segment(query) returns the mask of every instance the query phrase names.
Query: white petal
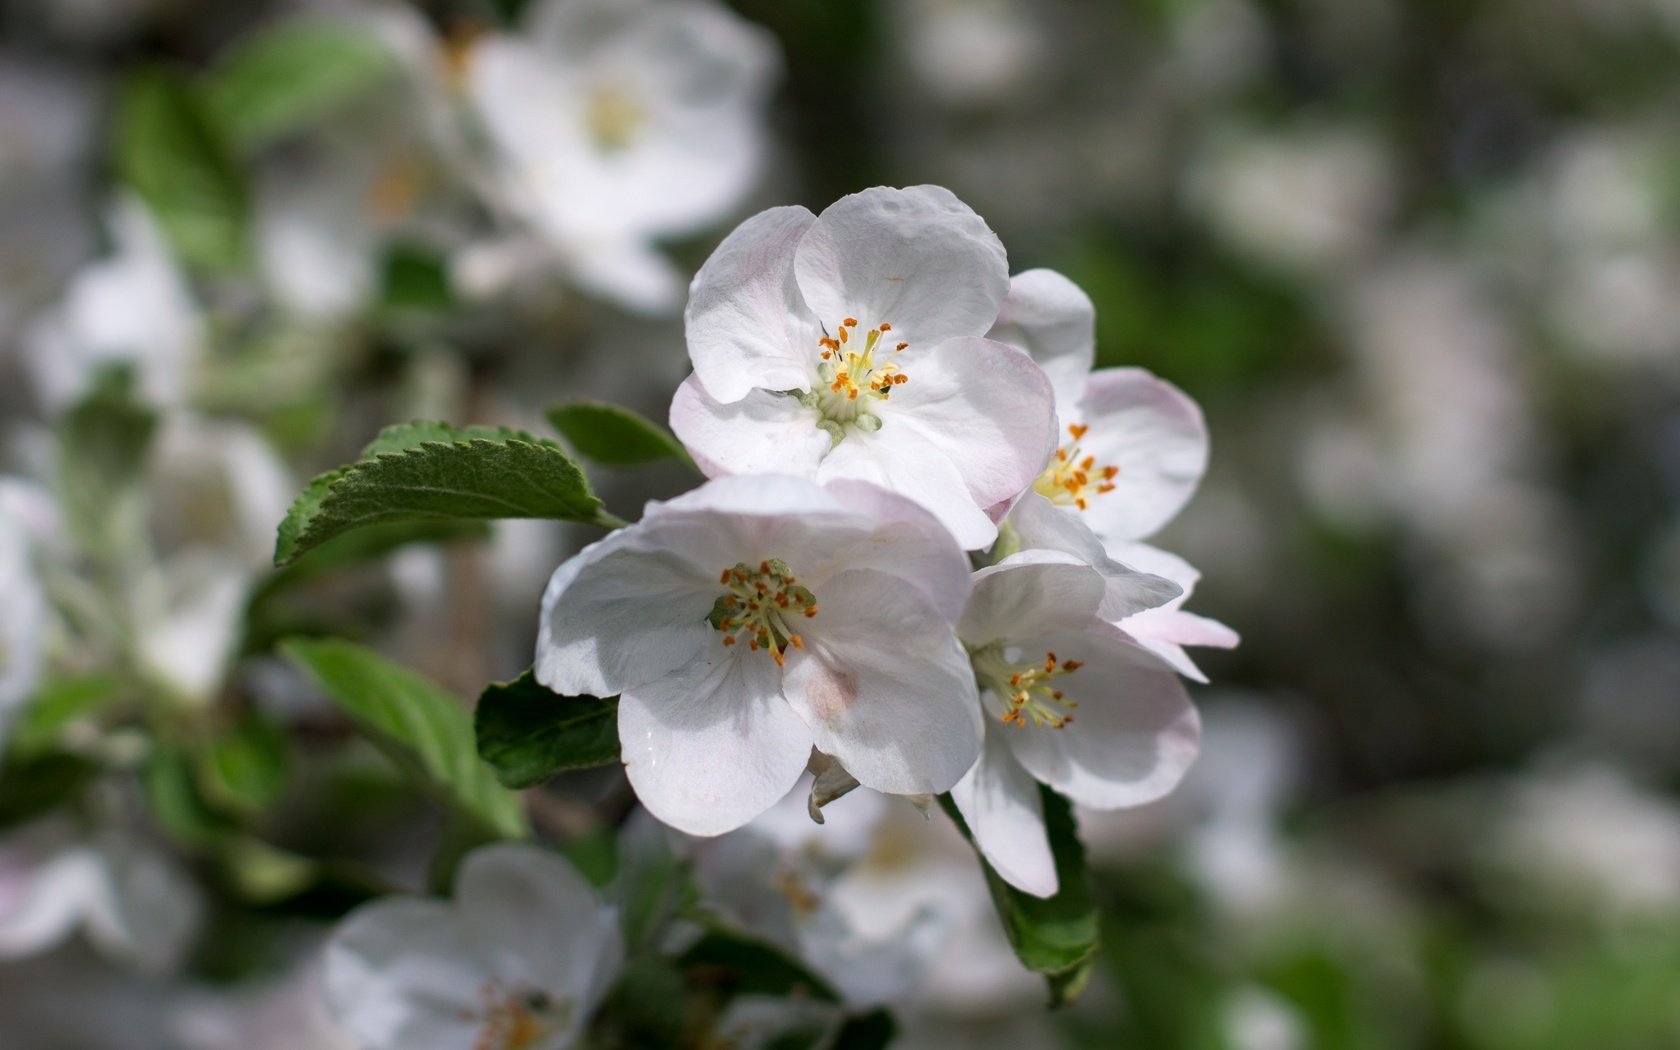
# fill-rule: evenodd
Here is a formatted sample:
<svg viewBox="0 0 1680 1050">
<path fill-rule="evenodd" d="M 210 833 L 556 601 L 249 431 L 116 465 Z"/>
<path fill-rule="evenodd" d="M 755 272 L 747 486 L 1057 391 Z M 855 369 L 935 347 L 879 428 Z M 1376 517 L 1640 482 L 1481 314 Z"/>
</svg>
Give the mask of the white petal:
<svg viewBox="0 0 1680 1050">
<path fill-rule="evenodd" d="M 1008 295 L 997 319 L 987 337 L 1013 346 L 1029 354 L 1048 374 L 1055 391 L 1058 414 L 1069 419 L 1084 390 L 1094 362 L 1094 307 L 1088 296 L 1068 278 L 1052 270 L 1034 268 L 1011 278 Z"/>
<path fill-rule="evenodd" d="M 623 694 L 619 705 L 619 732 L 625 769 L 640 801 L 660 820 L 691 835 L 715 835 L 738 828 L 782 799 L 804 770 L 813 735 L 789 706 L 780 689 L 781 672 L 768 653 L 724 648 L 720 635 L 709 630 L 712 649 L 688 666 Z"/>
<path fill-rule="evenodd" d="M 913 500 L 868 482 L 840 479 L 826 483 L 824 488 L 850 510 L 861 512 L 871 519 L 873 528 L 857 548 L 844 551 L 841 558 L 849 564 L 860 564 L 917 585 L 947 620 L 954 623 L 966 605 L 971 591 L 970 566 L 963 548 L 939 519 Z"/>
<path fill-rule="evenodd" d="M 109 894 L 101 863 L 91 849 L 73 848 L 55 855 L 29 856 L 29 849 L 16 847 L 0 858 L 0 867 L 20 866 L 17 872 L 0 870 L 0 958 L 17 958 L 37 954 L 59 943 L 73 931 L 101 896 Z"/>
<path fill-rule="evenodd" d="M 800 206 L 769 209 L 744 222 L 719 245 L 694 278 L 685 315 L 686 339 L 695 371 L 707 394 L 721 402 L 733 404 L 752 390 L 803 390 L 811 386 L 820 327 L 801 299 L 792 264 L 796 247 L 816 217 Z"/>
<path fill-rule="evenodd" d="M 1217 621 L 1184 611 L 1180 608 L 1192 592 L 1201 574 L 1180 556 L 1143 543 L 1119 544 L 1118 553 L 1130 562 L 1178 583 L 1184 589 L 1181 596 L 1159 607 L 1136 612 L 1118 621 L 1124 631 L 1187 677 L 1204 684 L 1208 679 L 1183 649 L 1187 645 L 1232 648 L 1241 642 L 1237 632 Z"/>
<path fill-rule="evenodd" d="M 1028 491 L 1010 509 L 1007 523 L 1020 550 L 1046 550 L 1067 553 L 1090 565 L 1105 578 L 1105 592 L 1098 612 L 1101 617 L 1112 622 L 1143 610 L 1156 608 L 1181 598 L 1181 583 L 1175 578 L 1140 565 L 1123 564 L 1111 557 L 1103 544 L 1084 522 L 1081 515 L 1061 510 L 1037 492 Z"/>
<path fill-rule="evenodd" d="M 889 413 L 883 411 L 881 435 L 891 436 L 891 431 L 910 428 L 944 454 L 959 471 L 975 503 L 982 508 L 1011 500 L 1031 485 L 1045 467 L 1057 444 L 1053 395 L 1046 374 L 1023 353 L 996 341 L 965 337 L 941 343 L 910 359 L 915 349 L 905 351 L 909 381 L 893 391 Z"/>
<path fill-rule="evenodd" d="M 1003 734 L 1017 759 L 1033 776 L 1069 796 L 1075 803 L 1101 810 L 1139 805 L 1161 797 L 1178 784 L 1198 752 L 1199 720 L 1181 683 L 1171 669 L 1108 625 L 1098 624 L 1088 631 L 1047 635 L 1024 647 L 1030 652 L 1052 650 L 1060 658 L 1081 660 L 1086 665 L 1057 684 L 1079 705 L 1073 721 L 1059 730 L 1029 725 Z"/>
<path fill-rule="evenodd" d="M 1105 591 L 1105 581 L 1096 570 L 1071 555 L 1055 551 L 1034 550 L 1020 552 L 997 564 L 980 569 L 973 574 L 973 594 L 957 628 L 959 636 L 971 647 L 1035 636 L 1057 630 L 1080 630 L 1096 615 Z"/>
<path fill-rule="evenodd" d="M 472 956 L 454 908 L 442 902 L 390 896 L 353 911 L 332 936 L 325 953 L 323 979 L 328 1007 L 335 1020 L 370 1050 L 456 1050 L 473 1045 L 480 1025 L 469 1018 L 479 1007 L 478 995 L 491 974 Z"/>
<path fill-rule="evenodd" d="M 623 948 L 615 910 L 607 907 L 593 887 L 564 858 L 541 848 L 520 844 L 501 844 L 477 850 L 462 864 L 454 893 L 465 935 L 499 978 L 523 983 L 569 1001 L 573 1009 L 572 1032 L 581 1027 L 622 964 Z"/>
<path fill-rule="evenodd" d="M 840 199 L 818 216 L 798 248 L 795 261 L 798 283 L 806 305 L 831 329 L 847 316 L 856 317 L 864 328 L 890 321 L 895 339 L 929 347 L 950 338 L 982 335 L 996 318 L 1008 288 L 1007 260 L 1001 243 L 983 220 L 945 188 L 919 186 L 901 190 L 877 187 Z"/>
<path fill-rule="evenodd" d="M 981 756 L 973 768 L 952 788 L 951 795 L 983 856 L 1011 886 L 1038 897 L 1051 897 L 1058 891 L 1058 879 L 1046 829 L 1038 785 L 1013 756 L 1004 738 L 1010 731 L 1009 727 L 988 726 Z"/>
<path fill-rule="evenodd" d="M 938 793 L 947 790 L 968 770 L 978 755 L 981 727 L 977 692 L 968 659 L 946 619 L 916 590 L 885 574 L 861 569 L 842 573 L 825 582 L 818 596 L 818 614 L 804 624 L 805 649 L 788 648 L 784 686 L 789 702 L 810 727 L 818 749 L 837 758 L 860 783 L 875 790 L 898 794 Z"/>
<path fill-rule="evenodd" d="M 1175 387 L 1139 368 L 1106 369 L 1093 374 L 1078 409 L 1080 421 L 1091 427 L 1080 446 L 1101 465 L 1119 467 L 1114 490 L 1091 497 L 1084 520 L 1105 543 L 1145 538 L 1173 518 L 1192 496 L 1206 468 L 1208 453 L 1207 431 L 1198 405 Z"/>
<path fill-rule="evenodd" d="M 670 427 L 704 472 L 713 477 L 724 474 L 779 473 L 813 477 L 832 444 L 829 434 L 817 427 L 820 414 L 788 395 L 761 390 L 748 391 L 738 400 L 725 404 L 711 398 L 695 374 L 682 382 L 674 396 L 669 417 Z"/>
<path fill-rule="evenodd" d="M 88 913 L 87 928 L 90 939 L 103 950 L 128 961 L 143 972 L 155 974 L 167 973 L 179 963 L 199 928 L 201 904 L 196 883 L 164 854 L 129 836 L 114 834 L 104 837 L 101 844 L 103 890 Z"/>
<path fill-rule="evenodd" d="M 934 445 L 917 432 L 900 426 L 888 440 L 885 427 L 879 432 L 850 434 L 825 457 L 816 476 L 824 483 L 844 479 L 867 481 L 910 499 L 931 513 L 965 550 L 979 550 L 991 545 L 997 534 L 996 525 L 976 503 L 957 468 Z"/>
<path fill-rule="evenodd" d="M 623 530 L 585 549 L 555 570 L 543 597 L 535 664 L 536 677 L 544 686 L 566 695 L 610 696 L 665 674 L 691 661 L 714 632 L 704 621 L 716 598 L 715 578 L 708 578 L 669 546 L 661 546 L 661 535 L 649 525 Z"/>
<path fill-rule="evenodd" d="M 653 316 L 672 314 L 681 301 L 681 278 L 672 262 L 651 245 L 633 236 L 596 236 L 580 234 L 561 247 L 561 258 L 572 279 L 583 290 L 610 300 L 633 312 Z"/>
</svg>

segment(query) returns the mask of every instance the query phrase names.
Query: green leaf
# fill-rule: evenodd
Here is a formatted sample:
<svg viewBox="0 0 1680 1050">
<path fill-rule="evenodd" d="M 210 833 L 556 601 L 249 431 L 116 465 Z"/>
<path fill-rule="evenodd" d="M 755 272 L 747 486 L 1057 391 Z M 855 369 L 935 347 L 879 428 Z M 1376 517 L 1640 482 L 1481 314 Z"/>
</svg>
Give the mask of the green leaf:
<svg viewBox="0 0 1680 1050">
<path fill-rule="evenodd" d="M 216 66 L 207 83 L 209 101 L 222 124 L 243 149 L 254 149 L 318 120 L 395 75 L 400 69 L 395 55 L 375 37 L 349 23 L 323 19 L 298 19 L 246 37 Z"/>
<path fill-rule="evenodd" d="M 1099 918 L 1070 804 L 1052 789 L 1040 784 L 1044 818 L 1058 878 L 1059 892 L 1048 899 L 1032 896 L 1009 885 L 981 856 L 981 862 L 996 908 L 1010 942 L 1022 964 L 1046 976 L 1052 1007 L 1077 998 L 1094 970 L 1100 945 Z M 969 829 L 948 794 L 940 796 L 941 805 L 966 838 L 973 842 Z"/>
<path fill-rule="evenodd" d="M 55 680 L 45 685 L 23 709 L 11 734 L 10 748 L 19 755 L 37 755 L 56 747 L 67 727 L 84 719 L 91 719 L 120 696 L 120 686 L 114 677 L 102 674 L 92 674 L 85 676 Z"/>
<path fill-rule="evenodd" d="M 606 403 L 580 401 L 550 408 L 545 415 L 551 424 L 581 456 L 601 465 L 612 467 L 633 466 L 668 458 L 693 466 L 692 460 L 680 442 L 663 427 L 626 408 Z"/>
<path fill-rule="evenodd" d="M 136 402 L 131 394 L 132 375 L 119 369 L 103 376 L 92 392 L 67 412 L 61 425 L 57 468 L 58 492 L 68 528 L 80 544 L 95 550 L 109 549 L 133 522 L 126 516 L 135 510 L 129 504 L 145 466 L 158 419 L 155 413 Z"/>
<path fill-rule="evenodd" d="M 688 975 L 690 983 L 713 988 L 725 998 L 741 995 L 758 995 L 776 997 L 808 997 L 831 1003 L 840 1002 L 838 994 L 828 982 L 780 949 L 748 935 L 719 928 L 711 928 L 678 957 L 677 963 Z"/>
<path fill-rule="evenodd" d="M 0 830 L 18 825 L 67 806 L 102 771 L 94 762 L 76 755 L 56 751 L 38 754 L 8 756 L 0 768 Z"/>
<path fill-rule="evenodd" d="M 245 260 L 249 205 L 247 189 L 216 123 L 209 116 L 206 105 L 183 75 L 173 71 L 151 67 L 132 74 L 122 87 L 117 109 L 115 154 L 118 173 L 147 204 L 185 263 L 214 272 L 237 268 Z"/>
<path fill-rule="evenodd" d="M 266 717 L 253 715 L 242 719 L 228 731 L 211 740 L 205 752 L 200 771 L 205 792 L 214 800 L 240 812 L 258 812 L 277 799 L 287 785 L 290 769 L 289 737 L 281 726 Z"/>
<path fill-rule="evenodd" d="M 357 462 L 317 477 L 294 503 L 278 530 L 275 564 L 284 565 L 331 538 L 361 527 L 399 522 L 426 522 L 520 518 L 543 518 L 613 525 L 579 468 L 556 443 L 506 428 L 464 427 L 422 422 L 386 428 Z"/>
<path fill-rule="evenodd" d="M 534 786 L 563 771 L 618 763 L 620 754 L 617 730 L 617 700 L 582 696 L 565 696 L 552 692 L 536 681 L 529 669 L 512 682 L 491 684 L 480 697 L 474 719 L 478 750 L 503 784 L 514 789 Z"/>
<path fill-rule="evenodd" d="M 360 646 L 341 641 L 295 639 L 280 645 L 283 652 L 309 672 L 329 695 L 377 745 L 459 813 L 476 819 L 485 829 L 507 838 L 524 837 L 526 827 L 515 796 L 499 784 L 474 751 L 470 715 L 456 699 L 434 684 Z"/>
</svg>

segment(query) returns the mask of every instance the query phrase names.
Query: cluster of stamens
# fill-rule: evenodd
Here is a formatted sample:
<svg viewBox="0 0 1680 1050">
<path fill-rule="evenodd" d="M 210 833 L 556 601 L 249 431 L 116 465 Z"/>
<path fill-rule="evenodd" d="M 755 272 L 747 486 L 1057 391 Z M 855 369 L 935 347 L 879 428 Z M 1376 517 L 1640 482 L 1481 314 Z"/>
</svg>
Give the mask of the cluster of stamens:
<svg viewBox="0 0 1680 1050">
<path fill-rule="evenodd" d="M 728 590 L 714 604 L 707 621 L 723 634 L 723 645 L 732 646 L 743 641 L 751 651 L 766 650 L 780 666 L 787 646 L 802 649 L 805 642 L 789 625 L 801 617 L 808 619 L 817 615 L 818 609 L 814 595 L 797 581 L 785 563 L 779 559 L 768 559 L 754 568 L 743 562 L 722 571 L 719 582 Z"/>
<path fill-rule="evenodd" d="M 1054 652 L 1047 652 L 1042 662 L 1032 664 L 1016 663 L 1006 660 L 998 648 L 990 647 L 973 654 L 972 659 L 978 679 L 996 695 L 1004 706 L 999 718 L 1004 724 L 1019 727 L 1030 725 L 1060 729 L 1072 723 L 1078 703 L 1068 698 L 1055 684 L 1057 680 L 1072 674 L 1084 666 L 1080 660 L 1059 660 Z"/>
<path fill-rule="evenodd" d="M 1051 463 L 1034 483 L 1035 490 L 1059 505 L 1072 505 L 1083 511 L 1087 509 L 1091 496 L 1114 491 L 1114 479 L 1119 473 L 1119 467 L 1111 465 L 1098 466 L 1094 456 L 1084 454 L 1079 444 L 1089 427 L 1083 424 L 1071 424 L 1067 427 L 1073 441 L 1057 450 Z"/>
<path fill-rule="evenodd" d="M 481 1008 L 479 1012 L 465 1019 L 481 1021 L 481 1026 L 472 1050 L 525 1050 L 536 1045 L 569 1021 L 570 1005 L 564 1001 L 556 1002 L 544 991 L 525 988 L 507 988 L 499 981 L 491 981 L 480 989 Z"/>
<path fill-rule="evenodd" d="M 832 335 L 825 334 L 819 341 L 819 373 L 829 392 L 855 402 L 862 394 L 884 400 L 889 397 L 893 387 L 908 382 L 908 377 L 891 358 L 878 362 L 874 356 L 885 336 L 893 330 L 891 324 L 884 321 L 860 336 L 856 333 L 859 323 L 855 317 L 845 317 Z M 893 353 L 903 352 L 910 344 L 900 341 L 893 345 Z"/>
</svg>

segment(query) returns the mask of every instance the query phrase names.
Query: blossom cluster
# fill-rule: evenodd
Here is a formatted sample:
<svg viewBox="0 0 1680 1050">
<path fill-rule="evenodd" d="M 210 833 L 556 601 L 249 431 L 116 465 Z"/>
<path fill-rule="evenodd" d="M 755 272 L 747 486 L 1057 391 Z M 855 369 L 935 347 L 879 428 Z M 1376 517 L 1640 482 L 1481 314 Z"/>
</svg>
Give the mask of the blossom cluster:
<svg viewBox="0 0 1680 1050">
<path fill-rule="evenodd" d="M 1201 676 L 1183 646 L 1235 644 L 1229 629 L 1179 608 L 1197 579 L 1194 568 L 1143 541 L 1176 514 L 1194 492 L 1207 460 L 1206 432 L 1196 405 L 1173 386 L 1139 369 L 1093 369 L 1093 306 L 1071 281 L 1049 270 L 1010 275 L 1003 245 L 982 219 L 944 188 L 865 189 L 814 215 L 802 207 L 777 207 L 751 218 L 723 241 L 694 279 L 684 320 L 693 371 L 671 403 L 670 426 L 711 480 L 684 496 L 649 505 L 641 521 L 587 548 L 556 570 L 544 596 L 535 675 L 556 693 L 616 697 L 625 769 L 641 803 L 673 828 L 705 837 L 740 828 L 784 797 L 814 759 L 837 782 L 919 799 L 949 791 L 985 856 L 1013 886 L 1044 897 L 1058 890 L 1038 785 L 1097 810 L 1139 805 L 1171 791 L 1195 757 L 1199 722 L 1179 675 Z"/>
</svg>

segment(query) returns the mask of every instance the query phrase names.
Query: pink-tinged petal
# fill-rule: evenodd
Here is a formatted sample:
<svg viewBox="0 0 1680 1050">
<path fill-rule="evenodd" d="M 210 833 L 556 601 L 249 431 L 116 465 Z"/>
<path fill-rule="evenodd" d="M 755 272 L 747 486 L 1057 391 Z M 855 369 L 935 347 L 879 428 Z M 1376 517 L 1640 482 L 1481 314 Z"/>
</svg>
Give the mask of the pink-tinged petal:
<svg viewBox="0 0 1680 1050">
<path fill-rule="evenodd" d="M 1005 739 L 1009 727 L 988 727 L 980 760 L 951 790 L 952 799 L 965 821 L 980 852 L 1005 881 L 1024 892 L 1041 897 L 1051 897 L 1058 891 L 1058 879 L 1045 825 L 1038 785 L 1014 758 Z"/>
<path fill-rule="evenodd" d="M 625 769 L 639 799 L 652 814 L 673 827 L 696 836 L 718 835 L 743 825 L 781 800 L 803 773 L 814 735 L 781 695 L 781 671 L 768 652 L 722 646 L 722 635 L 710 630 L 714 648 L 688 666 L 623 694 L 619 708 L 619 732 Z"/>
<path fill-rule="evenodd" d="M 944 617 L 918 591 L 883 573 L 856 569 L 831 578 L 817 596 L 819 612 L 803 626 L 803 648 L 789 647 L 783 686 L 791 706 L 809 726 L 818 749 L 837 758 L 862 785 L 896 795 L 947 791 L 972 765 L 979 753 L 981 723 L 977 692 L 968 658 Z"/>
<path fill-rule="evenodd" d="M 900 189 L 876 187 L 840 199 L 818 216 L 797 248 L 794 267 L 804 302 L 831 331 L 847 316 L 857 319 L 864 330 L 889 321 L 893 339 L 923 348 L 954 337 L 981 336 L 996 318 L 1008 288 L 1007 258 L 1000 241 L 980 217 L 943 187 L 921 186 Z"/>
<path fill-rule="evenodd" d="M 813 477 L 833 444 L 828 433 L 816 427 L 821 414 L 789 395 L 762 390 L 751 391 L 729 404 L 711 398 L 694 374 L 679 386 L 672 403 L 669 419 L 671 429 L 708 476 L 777 472 Z"/>
<path fill-rule="evenodd" d="M 907 349 L 902 363 L 910 379 L 895 390 L 881 414 L 881 436 L 895 440 L 895 430 L 912 430 L 948 458 L 963 478 L 973 501 L 982 508 L 1015 498 L 1039 476 L 1056 447 L 1056 416 L 1048 377 L 1027 355 L 1002 343 L 977 338 L 947 340 L 920 353 Z"/>
<path fill-rule="evenodd" d="M 1079 515 L 1059 510 L 1039 493 L 1028 491 L 1014 506 L 1007 521 L 1021 550 L 1043 550 L 1063 552 L 1089 564 L 1105 578 L 1105 592 L 1097 615 L 1112 622 L 1145 610 L 1160 607 L 1181 599 L 1183 582 L 1170 574 L 1151 567 L 1148 562 L 1116 561 Z M 1124 559 L 1132 549 L 1143 545 L 1128 545 L 1119 552 Z"/>
<path fill-rule="evenodd" d="M 457 908 L 466 937 L 496 975 L 506 981 L 522 983 L 568 999 L 572 1005 L 571 1032 L 580 1028 L 621 964 L 624 951 L 615 909 L 606 906 L 594 888 L 564 858 L 546 850 L 524 844 L 500 844 L 474 851 L 462 865 L 455 889 Z"/>
<path fill-rule="evenodd" d="M 110 895 L 97 854 L 87 848 L 73 848 L 53 856 L 0 856 L 0 864 L 10 868 L 15 862 L 22 871 L 0 871 L 0 889 L 7 891 L 0 901 L 0 959 L 27 957 L 45 951 L 68 937 L 91 910 L 100 906 L 101 899 Z"/>
<path fill-rule="evenodd" d="M 965 550 L 978 550 L 990 546 L 997 536 L 997 527 L 976 503 L 956 466 L 935 446 L 916 431 L 899 426 L 888 438 L 888 424 L 877 432 L 852 432 L 836 446 L 823 461 L 817 475 L 824 483 L 847 479 L 872 483 L 910 499 L 931 513 Z"/>
<path fill-rule="evenodd" d="M 693 279 L 685 319 L 687 343 L 697 378 L 711 397 L 723 403 L 737 402 L 753 390 L 799 390 L 811 387 L 821 332 L 816 320 L 805 307 L 794 274 L 794 253 L 816 217 L 800 206 L 773 208 L 748 219 L 723 241 Z"/>
<path fill-rule="evenodd" d="M 970 564 L 960 544 L 939 520 L 915 501 L 868 482 L 841 479 L 827 483 L 824 488 L 849 509 L 866 515 L 875 524 L 868 537 L 843 553 L 842 561 L 850 565 L 862 565 L 915 584 L 950 623 L 957 620 L 970 597 Z"/>
<path fill-rule="evenodd" d="M 1141 543 L 1119 545 L 1117 553 L 1129 562 L 1174 581 L 1184 589 L 1181 596 L 1157 608 L 1143 610 L 1118 620 L 1118 625 L 1142 645 L 1158 655 L 1186 677 L 1205 683 L 1207 678 L 1182 647 L 1188 645 L 1233 648 L 1241 641 L 1236 631 L 1217 621 L 1181 610 L 1200 578 L 1200 573 L 1184 559 L 1170 552 Z"/>
<path fill-rule="evenodd" d="M 1079 443 L 1083 453 L 1094 457 L 1099 467 L 1118 467 L 1112 491 L 1091 495 L 1084 516 L 1088 525 L 1106 543 L 1146 538 L 1174 517 L 1191 498 L 1205 472 L 1208 455 L 1207 431 L 1198 405 L 1174 386 L 1141 369 L 1121 368 L 1093 372 L 1076 413 L 1089 430 Z"/>
<path fill-rule="evenodd" d="M 1034 268 L 1012 277 L 1007 297 L 997 319 L 986 337 L 1016 347 L 1031 356 L 1048 374 L 1054 388 L 1059 415 L 1069 419 L 1083 392 L 1094 362 L 1095 308 L 1087 295 L 1068 278 L 1052 270 Z"/>
<path fill-rule="evenodd" d="M 1096 615 L 1105 590 L 1104 580 L 1096 570 L 1071 555 L 1055 551 L 1034 550 L 1021 552 L 973 573 L 973 595 L 958 624 L 958 635 L 972 648 L 1059 630 L 1080 630 Z"/>
<path fill-rule="evenodd" d="M 1097 623 L 1084 632 L 1049 634 L 1023 646 L 1028 656 L 1040 651 L 1054 652 L 1059 660 L 1080 660 L 1085 665 L 1056 684 L 1078 705 L 1073 721 L 1059 729 L 1038 726 L 1006 727 L 1004 735 L 1017 759 L 1033 776 L 1090 809 L 1112 809 L 1144 804 L 1171 792 L 1191 765 L 1199 746 L 1199 720 L 1184 688 L 1173 670 L 1109 625 Z"/>
<path fill-rule="evenodd" d="M 337 929 L 326 948 L 323 976 L 327 1005 L 335 1021 L 371 1050 L 456 1050 L 474 1045 L 481 1025 L 472 1017 L 480 1006 L 479 993 L 491 976 L 469 948 L 454 908 L 440 901 L 390 896 L 355 910 Z"/>
<path fill-rule="evenodd" d="M 717 595 L 714 568 L 709 579 L 671 545 L 661 545 L 659 534 L 651 528 L 622 531 L 590 546 L 557 568 L 543 596 L 535 661 L 535 676 L 544 686 L 566 695 L 610 696 L 666 674 L 690 662 L 714 633 L 705 621 Z"/>
</svg>

